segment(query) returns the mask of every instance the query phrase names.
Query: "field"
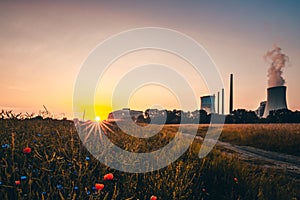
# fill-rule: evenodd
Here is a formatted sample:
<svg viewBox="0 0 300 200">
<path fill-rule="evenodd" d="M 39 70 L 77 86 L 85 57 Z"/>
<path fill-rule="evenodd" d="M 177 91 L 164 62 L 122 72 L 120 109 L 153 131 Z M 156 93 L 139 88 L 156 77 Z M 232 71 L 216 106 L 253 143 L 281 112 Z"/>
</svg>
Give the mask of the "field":
<svg viewBox="0 0 300 200">
<path fill-rule="evenodd" d="M 150 199 L 153 194 L 159 199 L 259 199 L 300 199 L 300 183 L 299 177 L 290 176 L 283 170 L 263 168 L 242 161 L 237 155 L 227 154 L 218 149 L 214 149 L 205 159 L 198 159 L 198 153 L 201 146 L 201 141 L 195 140 L 188 150 L 174 163 L 157 171 L 140 174 L 120 172 L 110 168 L 100 163 L 87 151 L 79 138 L 73 123 L 69 121 L 39 120 L 0 120 L 0 139 L 2 147 L 0 151 L 0 199 L 142 199 Z M 239 145 L 247 145 L 255 147 L 299 156 L 300 126 L 295 124 L 287 125 L 274 124 L 276 125 L 225 125 L 220 140 Z M 126 150 L 137 152 L 144 152 L 154 150 L 167 144 L 173 137 L 178 128 L 174 126 L 165 126 L 157 135 L 147 139 L 136 139 L 123 133 L 113 125 L 109 128 L 114 132 L 106 132 L 110 139 L 116 144 Z M 204 136 L 208 125 L 186 125 L 185 130 L 186 134 L 196 128 L 199 135 Z M 104 180 L 104 175 L 112 173 L 114 177 L 110 180 Z M 104 188 L 97 190 L 95 183 L 104 184 Z M 31 151 L 24 150 L 28 146 Z"/>
<path fill-rule="evenodd" d="M 222 133 L 219 139 L 222 141 L 237 145 L 250 146 L 266 150 L 300 156 L 300 124 L 225 124 L 223 128 Z M 200 125 L 198 128 L 198 135 L 199 135 L 204 137 L 207 129 L 207 125 Z"/>
</svg>

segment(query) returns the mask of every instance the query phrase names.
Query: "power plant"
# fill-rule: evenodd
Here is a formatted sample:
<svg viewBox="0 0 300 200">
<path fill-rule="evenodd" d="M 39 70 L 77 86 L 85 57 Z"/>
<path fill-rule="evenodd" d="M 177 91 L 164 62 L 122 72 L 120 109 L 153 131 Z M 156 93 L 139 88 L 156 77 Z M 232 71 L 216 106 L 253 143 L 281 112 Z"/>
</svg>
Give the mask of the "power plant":
<svg viewBox="0 0 300 200">
<path fill-rule="evenodd" d="M 283 74 L 282 70 L 285 66 L 285 64 L 288 60 L 288 56 L 281 52 L 281 48 L 274 46 L 273 50 L 267 52 L 265 56 L 264 55 L 265 59 L 269 59 L 271 62 L 271 64 L 268 70 L 268 83 L 269 87 L 267 90 L 267 101 L 265 102 L 261 102 L 259 107 L 256 111 L 256 112 L 259 117 L 263 117 L 265 118 L 269 115 L 271 111 L 274 111 L 282 109 L 287 109 L 286 94 L 286 86 L 284 86 L 285 82 L 285 81 L 281 75 Z"/>
<path fill-rule="evenodd" d="M 221 114 L 224 115 L 224 88 L 222 88 L 222 110 Z"/>
<path fill-rule="evenodd" d="M 233 111 L 233 74 L 230 74 L 230 92 L 229 107 L 229 113 L 231 114 Z"/>
<path fill-rule="evenodd" d="M 273 50 L 267 52 L 264 57 L 267 60 L 271 61 L 270 66 L 268 70 L 268 83 L 269 87 L 267 89 L 267 101 L 262 101 L 259 107 L 256 111 L 257 116 L 265 118 L 270 114 L 270 112 L 282 109 L 288 109 L 287 105 L 286 96 L 286 91 L 288 87 L 284 86 L 285 82 L 284 78 L 282 76 L 282 70 L 285 66 L 285 64 L 288 60 L 288 56 L 281 52 L 281 48 L 274 46 Z M 201 97 L 201 109 L 205 110 L 208 113 L 215 113 L 215 95 L 210 95 Z M 233 78 L 233 74 L 230 74 L 229 97 L 229 114 L 233 114 L 233 87 L 234 89 L 233 82 L 234 82 Z M 224 88 L 222 88 L 221 95 L 222 95 L 221 112 L 222 116 L 224 113 Z M 220 90 L 217 93 L 217 113 L 220 114 Z"/>
<path fill-rule="evenodd" d="M 257 115 L 257 116 L 265 118 L 269 115 L 271 111 L 274 111 L 282 109 L 287 109 L 286 92 L 286 86 L 277 86 L 273 87 L 269 87 L 267 90 L 267 101 L 262 101 L 260 104 L 259 108 L 255 111 Z M 224 88 L 222 88 L 221 93 L 222 97 L 220 98 L 220 93 L 218 90 L 217 95 L 217 110 L 215 110 L 215 95 L 211 95 L 203 96 L 201 98 L 201 108 L 199 109 L 205 110 L 208 114 L 212 113 L 216 113 L 224 115 Z M 229 114 L 233 114 L 233 74 L 230 74 L 230 81 L 229 102 Z M 221 100 L 221 110 L 220 108 L 220 99 L 223 99 Z"/>
<path fill-rule="evenodd" d="M 211 95 L 208 95 L 200 97 L 201 101 L 201 104 L 200 108 L 201 110 L 205 110 L 208 114 L 215 113 L 219 114 L 224 115 L 224 101 L 225 97 L 224 92 L 224 88 L 222 88 L 221 91 L 221 98 L 220 97 L 220 91 L 217 92 L 217 100 L 216 104 L 217 110 L 215 110 L 215 94 Z M 233 107 L 233 74 L 230 74 L 230 97 L 229 101 L 230 103 L 229 107 L 230 113 L 232 113 Z M 221 107 L 220 108 L 220 103 L 221 105 Z M 220 102 L 220 98 L 221 100 L 221 102 Z"/>
<path fill-rule="evenodd" d="M 200 97 L 201 99 L 201 109 L 206 111 L 208 114 L 213 113 L 215 113 L 215 95 L 209 95 Z"/>
<path fill-rule="evenodd" d="M 260 106 L 258 108 L 255 112 L 258 117 L 263 117 L 266 105 L 267 101 L 262 101 L 261 103 L 260 101 Z"/>
<path fill-rule="evenodd" d="M 264 111 L 263 117 L 265 118 L 269 115 L 271 111 L 273 111 L 281 109 L 287 109 L 286 96 L 286 86 L 275 86 L 277 87 L 272 87 L 267 89 L 267 100 L 266 105 Z"/>
</svg>

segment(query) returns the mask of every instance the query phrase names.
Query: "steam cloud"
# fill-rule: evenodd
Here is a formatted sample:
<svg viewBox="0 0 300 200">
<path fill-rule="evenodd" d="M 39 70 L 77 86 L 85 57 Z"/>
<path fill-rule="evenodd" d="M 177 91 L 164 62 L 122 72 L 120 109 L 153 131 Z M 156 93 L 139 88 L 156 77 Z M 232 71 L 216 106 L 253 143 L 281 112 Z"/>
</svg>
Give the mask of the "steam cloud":
<svg viewBox="0 0 300 200">
<path fill-rule="evenodd" d="M 269 87 L 282 86 L 285 84 L 285 81 L 283 77 L 282 76 L 283 71 L 282 70 L 285 66 L 286 62 L 290 61 L 289 60 L 288 56 L 284 54 L 281 52 L 281 48 L 274 45 L 274 46 L 273 50 L 267 52 L 264 57 L 267 60 L 271 62 L 271 64 L 268 70 L 268 85 Z"/>
</svg>

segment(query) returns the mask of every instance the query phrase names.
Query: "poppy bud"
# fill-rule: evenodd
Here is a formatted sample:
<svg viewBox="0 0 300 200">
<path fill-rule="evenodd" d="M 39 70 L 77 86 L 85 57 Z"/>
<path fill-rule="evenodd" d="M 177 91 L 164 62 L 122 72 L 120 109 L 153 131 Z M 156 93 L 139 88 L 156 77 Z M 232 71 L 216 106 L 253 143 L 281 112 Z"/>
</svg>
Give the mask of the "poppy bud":
<svg viewBox="0 0 300 200">
<path fill-rule="evenodd" d="M 111 173 L 104 175 L 104 180 L 113 180 L 114 177 L 112 173 Z"/>
<path fill-rule="evenodd" d="M 100 191 L 104 188 L 104 184 L 102 184 L 96 183 L 94 187 L 95 187 L 95 189 L 99 191 L 100 189 Z"/>
<path fill-rule="evenodd" d="M 32 151 L 30 147 L 27 147 L 23 149 L 23 153 L 26 154 L 32 153 L 30 152 Z"/>
<path fill-rule="evenodd" d="M 157 200 L 158 198 L 156 196 L 152 195 L 150 198 L 150 200 Z"/>
</svg>

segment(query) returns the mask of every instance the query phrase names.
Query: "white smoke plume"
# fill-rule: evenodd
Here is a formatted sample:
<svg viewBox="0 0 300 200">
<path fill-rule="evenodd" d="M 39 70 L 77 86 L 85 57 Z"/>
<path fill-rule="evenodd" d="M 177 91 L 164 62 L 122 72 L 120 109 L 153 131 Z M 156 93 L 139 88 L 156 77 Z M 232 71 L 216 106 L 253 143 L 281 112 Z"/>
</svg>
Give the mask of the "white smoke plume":
<svg viewBox="0 0 300 200">
<path fill-rule="evenodd" d="M 285 81 L 283 77 L 282 76 L 283 71 L 282 70 L 285 66 L 286 64 L 289 60 L 288 56 L 284 54 L 281 52 L 281 48 L 275 45 L 274 46 L 273 50 L 267 52 L 264 57 L 266 60 L 271 62 L 270 66 L 268 70 L 268 85 L 269 87 L 282 86 L 285 84 Z"/>
</svg>

